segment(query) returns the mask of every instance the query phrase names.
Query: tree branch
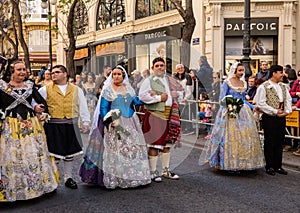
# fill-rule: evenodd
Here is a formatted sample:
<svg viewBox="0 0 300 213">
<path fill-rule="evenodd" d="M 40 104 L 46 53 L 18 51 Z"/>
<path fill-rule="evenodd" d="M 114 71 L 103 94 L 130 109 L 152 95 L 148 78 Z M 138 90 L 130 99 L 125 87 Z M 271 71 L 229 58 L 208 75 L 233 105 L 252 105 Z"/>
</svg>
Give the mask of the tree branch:
<svg viewBox="0 0 300 213">
<path fill-rule="evenodd" d="M 173 5 L 175 6 L 179 13 L 182 17 L 185 21 L 186 15 L 186 11 L 182 6 L 179 0 L 170 0 Z"/>
</svg>

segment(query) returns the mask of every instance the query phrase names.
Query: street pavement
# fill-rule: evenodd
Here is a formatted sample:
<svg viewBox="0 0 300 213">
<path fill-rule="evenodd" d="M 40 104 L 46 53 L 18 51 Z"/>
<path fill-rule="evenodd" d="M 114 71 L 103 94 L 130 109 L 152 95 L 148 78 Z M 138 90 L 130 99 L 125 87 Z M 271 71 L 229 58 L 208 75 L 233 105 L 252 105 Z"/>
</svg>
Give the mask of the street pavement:
<svg viewBox="0 0 300 213">
<path fill-rule="evenodd" d="M 249 172 L 233 173 L 218 171 L 206 165 L 199 165 L 199 157 L 201 153 L 201 149 L 205 141 L 204 136 L 188 135 L 190 136 L 183 136 L 183 147 L 172 150 L 171 162 L 171 166 L 175 173 L 180 174 L 180 180 L 175 180 L 163 179 L 162 183 L 151 183 L 150 185 L 133 189 L 121 189 L 109 190 L 94 186 L 84 184 L 80 180 L 78 173 L 79 167 L 82 161 L 81 157 L 76 158 L 76 169 L 74 169 L 74 176 L 79 185 L 77 190 L 67 189 L 61 182 L 56 192 L 48 194 L 39 198 L 25 201 L 19 201 L 12 203 L 0 203 L 0 212 L 64 213 L 107 212 L 218 212 L 248 212 L 252 213 L 263 212 L 300 212 L 300 197 L 299 188 L 300 173 L 299 169 L 300 165 L 300 158 L 294 157 L 288 153 L 284 153 L 285 168 L 290 172 L 287 176 L 278 174 L 274 176 L 270 176 L 265 173 L 263 169 Z M 87 136 L 83 134 L 83 141 L 86 143 Z M 62 164 L 58 165 L 60 172 Z"/>
</svg>

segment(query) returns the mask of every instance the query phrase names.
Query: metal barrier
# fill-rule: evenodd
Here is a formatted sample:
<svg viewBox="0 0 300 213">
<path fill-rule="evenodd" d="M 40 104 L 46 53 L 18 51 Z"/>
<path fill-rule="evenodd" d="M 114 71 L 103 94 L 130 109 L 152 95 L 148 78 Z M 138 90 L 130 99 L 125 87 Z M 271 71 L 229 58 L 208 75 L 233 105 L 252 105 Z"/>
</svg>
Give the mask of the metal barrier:
<svg viewBox="0 0 300 213">
<path fill-rule="evenodd" d="M 199 126 L 202 125 L 207 125 L 214 126 L 214 124 L 210 122 L 211 123 L 200 122 L 200 120 L 198 114 L 198 107 L 199 103 L 200 103 L 221 104 L 218 102 L 209 102 L 197 100 L 185 100 L 185 106 L 188 106 L 188 119 L 185 119 L 181 118 L 180 120 L 184 122 L 189 122 L 194 124 L 196 128 L 196 135 L 199 135 Z M 287 124 L 289 124 L 289 127 L 298 129 L 297 130 L 297 136 L 291 135 L 288 130 L 288 135 L 285 135 L 286 138 L 288 138 L 300 140 L 300 110 L 299 108 L 295 111 L 299 114 L 297 115 L 291 115 L 287 116 Z M 196 78 L 195 82 L 196 86 L 196 97 L 199 97 L 198 90 L 198 81 Z M 192 109 L 190 109 L 194 106 L 195 107 L 194 112 L 195 113 L 192 113 Z M 259 131 L 259 134 L 263 135 L 263 131 Z M 138 114 L 143 114 L 145 113 L 139 112 L 135 112 Z M 195 115 L 196 115 L 195 118 L 190 117 L 194 114 Z M 180 103 L 181 106 L 184 103 Z M 290 122 L 289 120 L 290 116 L 291 116 Z M 294 110 L 293 113 L 295 112 Z"/>
<path fill-rule="evenodd" d="M 284 136 L 287 138 L 300 140 L 300 124 L 299 126 L 300 120 L 300 109 L 298 108 L 291 114 L 288 116 L 287 117 L 287 125 L 286 130 L 288 134 Z M 195 103 L 195 112 L 196 118 L 193 118 L 195 119 L 189 117 L 189 120 L 180 118 L 182 119 L 179 120 L 186 122 L 190 122 L 196 125 L 196 135 L 200 134 L 199 133 L 199 125 L 209 125 L 214 126 L 214 123 L 209 123 L 201 122 L 198 116 L 198 104 L 201 103 L 220 104 L 219 102 L 208 102 L 196 100 L 188 100 L 185 102 Z M 292 132 L 290 133 L 287 128 L 287 127 L 291 127 L 292 128 Z M 192 104 L 186 104 L 190 107 L 187 108 L 190 110 Z M 260 134 L 263 134 L 263 131 L 259 131 Z M 192 114 L 189 110 L 189 116 Z M 296 132 L 293 130 L 296 129 Z"/>
<path fill-rule="evenodd" d="M 194 124 L 196 128 L 195 129 L 196 133 L 194 134 L 199 135 L 199 129 L 200 125 L 207 125 L 214 126 L 214 123 L 201 122 L 198 115 L 198 104 L 200 103 L 208 103 L 204 101 L 194 100 L 186 100 L 185 107 L 187 106 L 188 108 L 188 119 L 180 118 L 180 121 L 187 122 Z M 285 135 L 285 138 L 289 138 L 293 140 L 300 140 L 300 129 L 299 125 L 297 126 L 288 126 L 292 128 L 292 129 L 292 133 L 290 133 L 286 126 L 286 132 L 289 133 Z M 293 112 L 298 112 L 298 115 L 296 125 L 299 124 L 300 120 L 300 109 L 297 109 Z M 209 103 L 212 104 L 221 104 L 218 102 L 207 102 Z M 192 113 L 192 107 L 195 106 L 194 113 Z M 145 113 L 139 112 L 135 112 L 138 114 L 142 115 Z M 259 131 L 259 134 L 263 135 L 263 131 Z M 296 135 L 298 136 L 293 135 L 295 134 L 295 130 L 294 132 L 293 128 L 296 129 Z M 192 118 L 192 115 L 196 115 L 195 118 Z M 182 105 L 183 105 L 183 103 L 179 103 Z"/>
</svg>

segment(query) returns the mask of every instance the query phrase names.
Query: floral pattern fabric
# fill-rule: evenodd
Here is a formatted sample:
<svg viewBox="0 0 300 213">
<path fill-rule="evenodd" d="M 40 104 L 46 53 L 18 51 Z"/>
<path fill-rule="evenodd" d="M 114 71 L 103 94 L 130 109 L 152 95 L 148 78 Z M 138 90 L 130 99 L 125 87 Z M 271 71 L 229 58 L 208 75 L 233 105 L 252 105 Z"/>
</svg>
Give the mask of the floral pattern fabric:
<svg viewBox="0 0 300 213">
<path fill-rule="evenodd" d="M 87 103 L 89 114 L 90 112 L 90 117 L 93 118 L 93 114 L 95 110 L 96 106 L 98 100 L 96 94 L 96 88 L 94 83 L 94 87 L 89 87 L 85 84 L 83 84 L 83 89 Z"/>
<path fill-rule="evenodd" d="M 2 124 L 2 130 L 0 140 L 0 201 L 6 201 L 25 200 L 34 198 L 50 192 L 56 189 L 58 185 L 53 166 L 56 166 L 51 160 L 49 156 L 46 140 L 42 125 L 38 121 L 37 117 L 29 117 L 25 120 L 18 118 L 7 117 Z"/>
<path fill-rule="evenodd" d="M 245 104 L 243 105 L 236 118 L 232 118 L 228 115 L 226 106 L 221 106 L 217 114 L 215 123 L 210 139 L 207 144 L 206 161 L 208 161 L 211 166 L 218 169 L 235 171 L 240 170 L 251 170 L 264 167 L 264 157 L 255 120 L 251 109 L 251 105 L 245 100 L 245 89 L 240 88 L 236 89 L 231 86 L 229 82 L 224 82 L 221 92 L 220 99 L 221 100 L 227 95 L 232 95 L 233 98 L 238 98 L 243 100 Z"/>
<path fill-rule="evenodd" d="M 118 120 L 119 125 L 123 127 L 126 131 L 119 131 L 115 128 L 104 128 L 104 138 L 103 142 L 104 146 L 103 155 L 103 181 L 106 188 L 114 188 L 118 187 L 123 188 L 130 188 L 148 184 L 151 182 L 149 165 L 148 160 L 147 147 L 140 124 L 139 119 L 132 109 L 133 105 L 138 105 L 142 104 L 134 94 L 132 87 L 127 86 L 118 91 L 114 91 L 111 87 L 103 91 L 100 107 L 101 115 L 99 116 L 103 119 L 107 113 L 111 110 L 117 109 L 121 111 L 121 116 Z M 131 134 L 126 134 L 128 131 Z"/>
<path fill-rule="evenodd" d="M 134 113 L 133 117 L 129 118 L 121 117 L 119 123 L 131 134 L 128 136 L 122 132 L 118 133 L 121 134 L 121 140 L 118 139 L 118 136 L 114 130 L 111 131 L 105 130 L 104 139 L 103 168 L 104 175 L 103 180 L 104 184 L 106 188 L 114 188 L 119 187 L 123 188 L 136 187 L 140 185 L 145 185 L 151 183 L 150 175 L 147 151 L 147 147 L 141 130 L 139 121 L 138 117 Z"/>
</svg>

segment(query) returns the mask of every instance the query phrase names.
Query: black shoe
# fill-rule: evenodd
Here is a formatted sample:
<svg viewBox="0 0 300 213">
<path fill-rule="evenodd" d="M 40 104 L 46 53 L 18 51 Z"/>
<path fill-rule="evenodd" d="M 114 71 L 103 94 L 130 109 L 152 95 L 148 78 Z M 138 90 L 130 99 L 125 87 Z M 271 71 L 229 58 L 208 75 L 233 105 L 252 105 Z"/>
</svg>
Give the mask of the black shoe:
<svg viewBox="0 0 300 213">
<path fill-rule="evenodd" d="M 276 170 L 276 172 L 283 175 L 287 175 L 289 173 L 287 171 L 282 168 L 280 168 Z"/>
<path fill-rule="evenodd" d="M 268 168 L 267 170 L 266 168 L 266 173 L 273 176 L 276 174 L 274 169 L 272 168 Z"/>
<path fill-rule="evenodd" d="M 77 189 L 78 188 L 77 184 L 72 178 L 68 178 L 66 182 L 65 181 L 65 186 L 72 189 Z"/>
</svg>

